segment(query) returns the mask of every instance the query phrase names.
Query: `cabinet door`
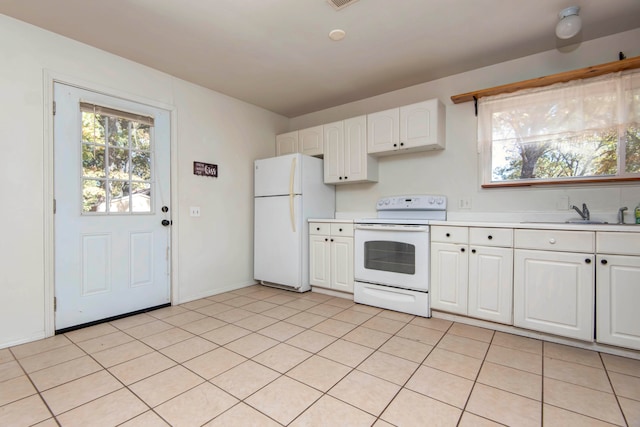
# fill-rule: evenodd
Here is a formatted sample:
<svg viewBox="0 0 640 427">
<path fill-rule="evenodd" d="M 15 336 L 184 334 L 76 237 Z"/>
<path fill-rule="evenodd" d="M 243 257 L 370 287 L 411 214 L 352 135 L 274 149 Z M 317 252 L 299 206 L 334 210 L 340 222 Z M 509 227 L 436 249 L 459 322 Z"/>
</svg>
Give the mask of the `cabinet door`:
<svg viewBox="0 0 640 427">
<path fill-rule="evenodd" d="M 324 287 L 330 287 L 330 262 L 330 247 L 329 236 L 317 235 L 311 235 L 309 238 L 310 251 L 309 249 L 309 276 L 309 283 L 312 285 Z"/>
<path fill-rule="evenodd" d="M 367 160 L 368 156 L 367 149 L 367 123 L 366 116 L 352 118 L 344 121 L 344 141 L 343 150 L 344 172 L 344 178 L 347 182 L 352 181 L 360 181 L 369 179 Z"/>
<path fill-rule="evenodd" d="M 440 114 L 439 107 L 440 102 L 436 98 L 431 100 L 417 103 L 400 107 L 400 148 L 430 147 L 434 149 L 440 149 L 444 148 L 444 138 L 438 133 L 443 131 L 439 128 L 438 115 L 444 115 L 444 109 Z"/>
<path fill-rule="evenodd" d="M 340 291 L 353 293 L 354 277 L 354 271 L 353 238 L 341 237 L 332 237 L 331 248 L 331 288 Z"/>
<path fill-rule="evenodd" d="M 367 115 L 367 129 L 368 153 L 379 153 L 398 149 L 399 143 L 399 108 L 395 108 L 388 110 L 374 113 Z"/>
<path fill-rule="evenodd" d="M 294 131 L 289 133 L 281 134 L 276 136 L 276 156 L 281 156 L 283 155 L 297 153 L 298 151 L 298 131 Z"/>
<path fill-rule="evenodd" d="M 596 268 L 597 274 L 597 342 L 609 344 L 640 350 L 640 312 L 637 307 L 640 300 L 640 257 L 635 256 L 598 255 Z"/>
<path fill-rule="evenodd" d="M 299 140 L 298 144 L 300 153 L 311 156 L 318 156 L 323 154 L 323 146 L 324 142 L 323 135 L 323 126 L 321 125 L 310 128 L 299 130 L 298 135 Z"/>
<path fill-rule="evenodd" d="M 594 270 L 593 255 L 576 253 L 527 250 L 515 250 L 514 263 L 514 325 L 521 327 L 578 339 L 592 342 L 594 338 Z"/>
<path fill-rule="evenodd" d="M 430 288 L 431 296 L 431 308 L 466 315 L 467 311 L 468 277 L 468 265 L 469 259 L 466 245 L 442 243 L 435 243 L 431 242 L 431 284 Z"/>
<path fill-rule="evenodd" d="M 344 174 L 344 122 L 340 121 L 324 125 L 324 181 L 327 185 L 342 182 Z"/>
<path fill-rule="evenodd" d="M 513 250 L 509 248 L 501 248 L 477 246 L 472 246 L 469 258 L 469 278 L 468 315 L 470 316 L 506 324 L 513 324 L 512 318 L 513 258 Z"/>
</svg>

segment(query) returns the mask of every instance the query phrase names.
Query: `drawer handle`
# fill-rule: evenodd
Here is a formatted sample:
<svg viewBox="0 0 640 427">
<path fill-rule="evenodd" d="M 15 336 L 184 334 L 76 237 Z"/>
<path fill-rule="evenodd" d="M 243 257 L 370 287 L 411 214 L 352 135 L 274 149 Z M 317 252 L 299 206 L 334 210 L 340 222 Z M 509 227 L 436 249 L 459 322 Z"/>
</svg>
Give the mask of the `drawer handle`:
<svg viewBox="0 0 640 427">
<path fill-rule="evenodd" d="M 333 238 L 329 240 L 332 242 L 335 240 Z"/>
<path fill-rule="evenodd" d="M 325 240 L 326 243 L 328 240 L 328 238 L 323 239 Z"/>
<path fill-rule="evenodd" d="M 556 243 L 556 239 L 554 238 L 550 238 L 549 241 L 550 244 L 554 244 Z"/>
<path fill-rule="evenodd" d="M 492 234 L 491 236 L 490 234 L 488 237 L 489 240 L 492 240 L 493 238 Z"/>
<path fill-rule="evenodd" d="M 472 249 L 471 251 L 474 255 L 476 253 L 476 249 Z"/>
<path fill-rule="evenodd" d="M 609 262 L 605 259 L 602 259 L 601 262 L 602 265 L 605 265 Z"/>
<path fill-rule="evenodd" d="M 465 252 L 465 248 L 461 248 L 461 252 Z"/>
<path fill-rule="evenodd" d="M 585 263 L 588 264 L 592 263 L 591 262 L 591 260 L 592 259 L 589 258 L 585 259 Z"/>
<path fill-rule="evenodd" d="M 446 237 L 450 237 L 450 233 L 446 233 Z"/>
</svg>

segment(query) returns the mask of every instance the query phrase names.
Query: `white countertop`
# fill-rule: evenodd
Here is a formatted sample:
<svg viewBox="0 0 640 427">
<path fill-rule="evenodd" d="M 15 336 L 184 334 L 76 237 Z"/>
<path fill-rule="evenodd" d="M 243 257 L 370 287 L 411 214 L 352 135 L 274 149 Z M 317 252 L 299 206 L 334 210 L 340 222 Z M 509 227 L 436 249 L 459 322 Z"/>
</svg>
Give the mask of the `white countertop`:
<svg viewBox="0 0 640 427">
<path fill-rule="evenodd" d="M 342 223 L 349 224 L 353 223 L 353 219 L 345 219 L 325 218 L 321 218 L 319 219 L 315 218 L 311 218 L 307 220 L 310 224 L 311 222 L 328 223 Z"/>
<path fill-rule="evenodd" d="M 571 230 L 582 231 L 601 231 L 624 232 L 640 232 L 640 224 L 573 224 L 561 222 L 501 222 L 479 221 L 431 221 L 429 225 L 436 226 L 464 226 L 479 227 L 502 228 L 533 229 Z"/>
</svg>

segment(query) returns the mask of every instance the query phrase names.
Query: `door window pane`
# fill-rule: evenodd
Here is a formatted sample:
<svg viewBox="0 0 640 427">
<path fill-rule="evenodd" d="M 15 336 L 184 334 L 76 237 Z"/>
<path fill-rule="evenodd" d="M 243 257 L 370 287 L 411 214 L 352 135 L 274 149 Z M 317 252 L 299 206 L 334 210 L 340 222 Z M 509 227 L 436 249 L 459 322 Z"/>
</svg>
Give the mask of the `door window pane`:
<svg viewBox="0 0 640 427">
<path fill-rule="evenodd" d="M 90 104 L 83 103 L 80 107 L 82 114 L 81 146 L 82 154 L 82 198 L 83 202 L 82 213 L 115 213 L 119 214 L 136 213 L 152 213 L 152 197 L 153 119 Z"/>
<path fill-rule="evenodd" d="M 88 179 L 83 179 L 83 198 L 82 196 L 83 203 L 82 212 L 106 212 L 106 191 L 105 189 L 106 181 L 102 180 Z"/>
</svg>

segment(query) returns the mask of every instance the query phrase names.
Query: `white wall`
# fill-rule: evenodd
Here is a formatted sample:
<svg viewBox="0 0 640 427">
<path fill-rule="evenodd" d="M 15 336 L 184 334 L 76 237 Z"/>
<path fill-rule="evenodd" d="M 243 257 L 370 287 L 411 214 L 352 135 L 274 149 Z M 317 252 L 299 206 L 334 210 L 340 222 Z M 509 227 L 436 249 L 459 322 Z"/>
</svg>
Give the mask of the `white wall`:
<svg viewBox="0 0 640 427">
<path fill-rule="evenodd" d="M 289 119 L 184 81 L 124 59 L 0 15 L 0 145 L 0 189 L 2 233 L 0 251 L 0 348 L 43 337 L 45 333 L 46 310 L 53 302 L 46 299 L 46 287 L 51 285 L 45 266 L 48 241 L 45 208 L 52 176 L 48 170 L 48 138 L 43 119 L 45 94 L 44 74 L 48 72 L 55 76 L 66 76 L 73 82 L 86 82 L 99 88 L 112 88 L 115 92 L 173 107 L 176 113 L 177 156 L 173 158 L 178 206 L 172 207 L 180 216 L 176 224 L 179 255 L 174 280 L 176 302 L 182 302 L 252 283 L 253 236 L 253 159 L 274 156 L 274 135 L 287 129 Z M 193 176 L 192 171 L 193 160 L 219 164 L 218 179 Z M 201 206 L 201 217 L 193 218 L 188 215 L 189 206 Z"/>
<path fill-rule="evenodd" d="M 476 145 L 476 120 L 473 103 L 454 105 L 449 98 L 453 95 L 618 60 L 618 51 L 622 51 L 629 57 L 640 56 L 640 29 L 630 31 L 573 46 L 562 51 L 555 50 L 452 76 L 291 119 L 290 131 L 437 97 L 446 104 L 446 147 L 445 151 L 382 157 L 379 162 L 379 182 L 375 184 L 360 184 L 337 186 L 337 214 L 348 217 L 352 212 L 373 212 L 378 197 L 397 194 L 430 193 L 443 194 L 449 197 L 449 219 L 499 219 L 532 220 L 547 214 L 551 217 L 567 218 L 574 215 L 573 211 L 557 210 L 556 203 L 567 195 L 571 204 L 587 203 L 593 215 L 613 221 L 619 206 L 627 206 L 632 210 L 640 201 L 640 184 L 537 187 L 526 187 L 507 189 L 482 189 Z M 458 204 L 461 198 L 471 199 L 472 210 L 459 209 Z M 632 221 L 632 214 L 627 213 L 627 221 Z"/>
</svg>

